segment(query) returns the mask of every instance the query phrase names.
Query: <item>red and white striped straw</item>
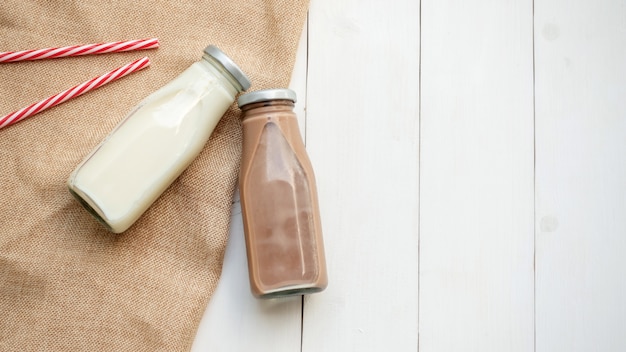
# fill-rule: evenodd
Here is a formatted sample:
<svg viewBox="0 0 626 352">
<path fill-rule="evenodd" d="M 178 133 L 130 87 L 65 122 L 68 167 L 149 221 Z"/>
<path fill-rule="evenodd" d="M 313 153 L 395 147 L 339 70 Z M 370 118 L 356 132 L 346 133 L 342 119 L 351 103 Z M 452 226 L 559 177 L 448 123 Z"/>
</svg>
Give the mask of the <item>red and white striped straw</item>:
<svg viewBox="0 0 626 352">
<path fill-rule="evenodd" d="M 105 43 L 69 46 L 66 47 L 19 51 L 15 52 L 0 52 L 0 63 L 7 62 L 14 62 L 28 60 L 33 60 L 57 58 L 71 56 L 76 56 L 117 52 L 151 49 L 159 47 L 159 43 L 158 38 L 146 39 Z"/>
<path fill-rule="evenodd" d="M 145 57 L 125 65 L 114 70 L 71 88 L 60 93 L 21 109 L 4 116 L 0 118 L 0 129 L 18 122 L 47 109 L 62 103 L 68 100 L 81 95 L 91 90 L 95 89 L 112 81 L 116 80 L 129 74 L 142 69 L 150 65 L 149 57 Z"/>
</svg>

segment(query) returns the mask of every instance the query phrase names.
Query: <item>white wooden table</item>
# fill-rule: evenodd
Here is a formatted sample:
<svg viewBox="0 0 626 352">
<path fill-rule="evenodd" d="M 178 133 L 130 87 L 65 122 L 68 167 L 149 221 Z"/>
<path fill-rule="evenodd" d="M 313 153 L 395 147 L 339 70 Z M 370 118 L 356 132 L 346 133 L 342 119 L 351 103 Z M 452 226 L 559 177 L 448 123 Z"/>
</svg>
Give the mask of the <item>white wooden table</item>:
<svg viewBox="0 0 626 352">
<path fill-rule="evenodd" d="M 303 34 L 292 86 L 299 93 L 298 113 L 318 182 L 330 282 L 327 291 L 304 298 L 268 301 L 255 300 L 249 292 L 240 207 L 235 202 L 222 279 L 200 326 L 193 351 L 415 351 L 428 352 L 457 351 L 626 351 L 626 0 L 422 0 L 311 0 L 308 24 Z"/>
</svg>

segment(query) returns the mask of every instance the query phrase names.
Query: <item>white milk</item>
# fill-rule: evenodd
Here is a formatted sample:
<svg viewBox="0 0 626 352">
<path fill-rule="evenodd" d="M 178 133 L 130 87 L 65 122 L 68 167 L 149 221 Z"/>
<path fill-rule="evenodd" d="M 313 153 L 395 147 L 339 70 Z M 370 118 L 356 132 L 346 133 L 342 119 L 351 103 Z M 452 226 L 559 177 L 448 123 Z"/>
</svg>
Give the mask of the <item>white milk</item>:
<svg viewBox="0 0 626 352">
<path fill-rule="evenodd" d="M 142 101 L 136 109 L 114 129 L 112 133 L 79 165 L 67 181 L 70 191 L 102 222 L 113 232 L 118 233 L 127 230 L 159 196 L 188 166 L 203 148 L 221 117 L 233 102 L 237 93 L 241 90 L 232 83 L 208 62 L 203 60 L 195 63 L 174 80 Z"/>
</svg>

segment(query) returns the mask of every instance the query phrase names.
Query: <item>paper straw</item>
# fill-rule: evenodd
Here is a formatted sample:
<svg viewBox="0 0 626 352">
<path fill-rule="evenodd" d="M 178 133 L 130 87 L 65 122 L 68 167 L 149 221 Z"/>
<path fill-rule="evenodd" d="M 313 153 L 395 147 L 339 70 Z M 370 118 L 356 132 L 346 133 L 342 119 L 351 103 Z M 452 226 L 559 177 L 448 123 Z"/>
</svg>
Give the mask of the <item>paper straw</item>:
<svg viewBox="0 0 626 352">
<path fill-rule="evenodd" d="M 0 129 L 20 121 L 47 109 L 62 103 L 70 99 L 81 95 L 89 91 L 125 76 L 131 73 L 142 69 L 150 65 L 149 57 L 145 57 L 125 65 L 114 70 L 71 88 L 60 93 L 4 116 L 0 118 Z"/>
<path fill-rule="evenodd" d="M 120 52 L 158 48 L 159 44 L 158 38 L 146 39 L 105 43 L 69 46 L 65 47 L 34 50 L 29 50 L 13 52 L 0 52 L 0 63 L 5 62 L 14 62 L 28 60 L 33 60 L 57 58 L 71 56 L 75 56 L 110 53 L 115 52 Z"/>
</svg>

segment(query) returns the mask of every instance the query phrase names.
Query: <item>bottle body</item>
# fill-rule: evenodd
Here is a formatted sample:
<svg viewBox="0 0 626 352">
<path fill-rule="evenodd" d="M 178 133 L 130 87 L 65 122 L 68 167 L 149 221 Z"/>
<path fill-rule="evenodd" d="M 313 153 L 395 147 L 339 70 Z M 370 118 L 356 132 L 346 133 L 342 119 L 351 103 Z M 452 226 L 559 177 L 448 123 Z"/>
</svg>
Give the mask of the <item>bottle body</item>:
<svg viewBox="0 0 626 352">
<path fill-rule="evenodd" d="M 193 64 L 176 78 L 143 100 L 105 139 L 73 172 L 68 181 L 70 192 L 101 222 L 112 232 L 119 233 L 129 228 L 176 178 L 181 174 L 200 152 L 222 116 L 234 101 L 236 95 L 242 88 L 235 85 L 210 61 L 202 60 Z"/>
<path fill-rule="evenodd" d="M 240 180 L 240 189 L 251 289 L 254 295 L 261 298 L 268 298 L 319 292 L 327 286 L 327 276 L 316 186 L 313 169 L 301 138 L 296 117 L 292 110 L 293 102 L 282 101 L 275 104 L 250 105 L 243 108 L 244 112 L 243 128 L 244 132 L 244 144 Z"/>
</svg>

